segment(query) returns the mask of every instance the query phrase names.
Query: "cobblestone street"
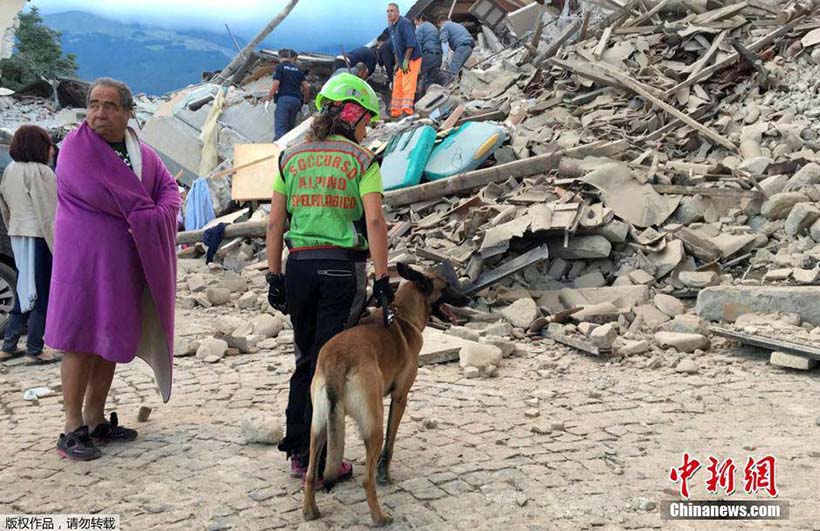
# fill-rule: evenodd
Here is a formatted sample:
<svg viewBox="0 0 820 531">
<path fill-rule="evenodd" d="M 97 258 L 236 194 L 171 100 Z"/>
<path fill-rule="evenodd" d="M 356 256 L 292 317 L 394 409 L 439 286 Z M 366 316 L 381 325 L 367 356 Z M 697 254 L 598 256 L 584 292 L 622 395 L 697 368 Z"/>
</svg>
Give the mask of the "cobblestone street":
<svg viewBox="0 0 820 531">
<path fill-rule="evenodd" d="M 521 343 L 519 353 L 503 362 L 495 379 L 464 379 L 457 363 L 422 367 L 400 429 L 392 472 L 394 484 L 378 489 L 383 504 L 395 519 L 392 529 L 469 529 L 696 528 L 686 523 L 670 524 L 660 519 L 659 503 L 676 497 L 677 486 L 668 479 L 670 468 L 680 466 L 685 450 L 707 464 L 709 455 L 738 462 L 738 492 L 731 499 L 743 499 L 742 468 L 748 456 L 776 455 L 779 499 L 791 502 L 790 520 L 768 524 L 786 529 L 820 529 L 817 513 L 820 485 L 820 383 L 817 372 L 797 373 L 768 366 L 762 353 L 707 354 L 699 359 L 700 373 L 686 377 L 665 366 L 655 369 L 594 359 L 546 342 Z M 253 411 L 282 417 L 292 354 L 285 348 L 225 358 L 214 365 L 192 357 L 177 359 L 172 402 L 162 406 L 146 365 L 139 361 L 119 368 L 108 405 L 119 412 L 122 423 L 140 429 L 140 438 L 133 444 L 104 447 L 104 458 L 86 464 L 59 459 L 53 447 L 63 421 L 59 394 L 28 403 L 23 398 L 23 389 L 59 383 L 59 366 L 12 365 L 0 379 L 0 413 L 5 430 L 0 447 L 1 513 L 120 513 L 123 529 L 363 529 L 371 526 L 361 482 L 364 448 L 349 425 L 346 456 L 354 460 L 354 479 L 318 496 L 322 519 L 309 523 L 302 522 L 300 482 L 289 477 L 284 456 L 271 446 L 245 444 L 239 427 L 242 417 Z M 182 310 L 177 327 L 187 335 L 209 332 L 206 317 Z M 694 499 L 707 499 L 705 464 L 690 483 Z M 142 404 L 155 409 L 148 422 L 136 423 L 136 412 Z M 697 528 L 728 529 L 724 523 L 698 523 Z M 535 398 L 540 415 L 532 418 Z"/>
</svg>

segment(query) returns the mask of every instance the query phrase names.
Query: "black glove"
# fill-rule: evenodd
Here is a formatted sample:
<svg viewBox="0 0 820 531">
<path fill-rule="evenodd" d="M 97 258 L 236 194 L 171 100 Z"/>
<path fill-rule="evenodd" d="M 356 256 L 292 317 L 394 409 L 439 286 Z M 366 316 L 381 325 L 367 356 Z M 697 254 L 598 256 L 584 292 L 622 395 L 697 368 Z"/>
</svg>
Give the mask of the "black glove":
<svg viewBox="0 0 820 531">
<path fill-rule="evenodd" d="M 284 314 L 288 314 L 286 295 L 285 277 L 282 273 L 276 274 L 269 273 L 265 276 L 269 285 L 268 296 L 268 301 L 272 308 L 276 309 Z"/>
<path fill-rule="evenodd" d="M 381 307 L 383 303 L 388 304 L 392 303 L 395 297 L 389 281 L 389 275 L 385 275 L 375 281 L 373 289 L 373 296 L 378 307 Z"/>
</svg>

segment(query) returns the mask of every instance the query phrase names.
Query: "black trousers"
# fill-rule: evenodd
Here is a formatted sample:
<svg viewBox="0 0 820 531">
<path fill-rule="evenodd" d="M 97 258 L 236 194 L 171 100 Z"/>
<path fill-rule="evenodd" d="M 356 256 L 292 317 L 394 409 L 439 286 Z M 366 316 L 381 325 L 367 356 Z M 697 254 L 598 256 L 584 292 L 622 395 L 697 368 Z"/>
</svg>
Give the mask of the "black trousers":
<svg viewBox="0 0 820 531">
<path fill-rule="evenodd" d="M 326 342 L 343 330 L 356 324 L 364 308 L 366 280 L 364 262 L 333 260 L 296 260 L 292 255 L 287 264 L 286 277 L 287 300 L 295 337 L 295 368 L 290 380 L 289 396 L 286 411 L 286 433 L 278 448 L 289 456 L 298 455 L 306 465 L 309 451 L 312 408 L 310 397 L 310 387 L 319 352 Z"/>
<path fill-rule="evenodd" d="M 34 274 L 37 293 L 37 298 L 33 309 L 25 314 L 21 313 L 19 297 L 15 297 L 15 301 L 5 333 L 3 340 L 2 350 L 8 352 L 15 352 L 25 324 L 27 327 L 27 339 L 26 354 L 38 355 L 44 350 L 44 337 L 52 268 L 52 255 L 44 238 L 35 238 L 35 252 Z"/>
</svg>

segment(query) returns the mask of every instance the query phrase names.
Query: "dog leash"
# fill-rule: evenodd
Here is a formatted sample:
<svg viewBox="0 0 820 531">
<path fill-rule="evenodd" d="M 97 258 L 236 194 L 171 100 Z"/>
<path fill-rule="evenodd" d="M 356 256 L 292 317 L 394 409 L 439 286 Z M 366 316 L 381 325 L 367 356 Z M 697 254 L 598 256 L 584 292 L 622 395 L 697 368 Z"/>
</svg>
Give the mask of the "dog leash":
<svg viewBox="0 0 820 531">
<path fill-rule="evenodd" d="M 389 328 L 395 320 L 395 311 L 391 308 L 390 308 L 386 293 L 382 292 L 380 298 L 381 306 L 383 310 L 383 323 L 385 328 Z"/>
</svg>

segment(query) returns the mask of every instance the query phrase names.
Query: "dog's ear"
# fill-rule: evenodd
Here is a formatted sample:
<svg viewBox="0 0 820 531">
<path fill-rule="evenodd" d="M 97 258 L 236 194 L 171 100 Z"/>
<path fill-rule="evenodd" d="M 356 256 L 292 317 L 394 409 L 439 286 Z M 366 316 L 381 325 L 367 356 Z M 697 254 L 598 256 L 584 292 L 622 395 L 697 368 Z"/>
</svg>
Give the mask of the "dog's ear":
<svg viewBox="0 0 820 531">
<path fill-rule="evenodd" d="M 401 277 L 414 283 L 416 286 L 423 294 L 428 295 L 433 292 L 433 286 L 432 281 L 420 272 L 403 263 L 399 262 L 397 265 L 398 272 Z"/>
</svg>

